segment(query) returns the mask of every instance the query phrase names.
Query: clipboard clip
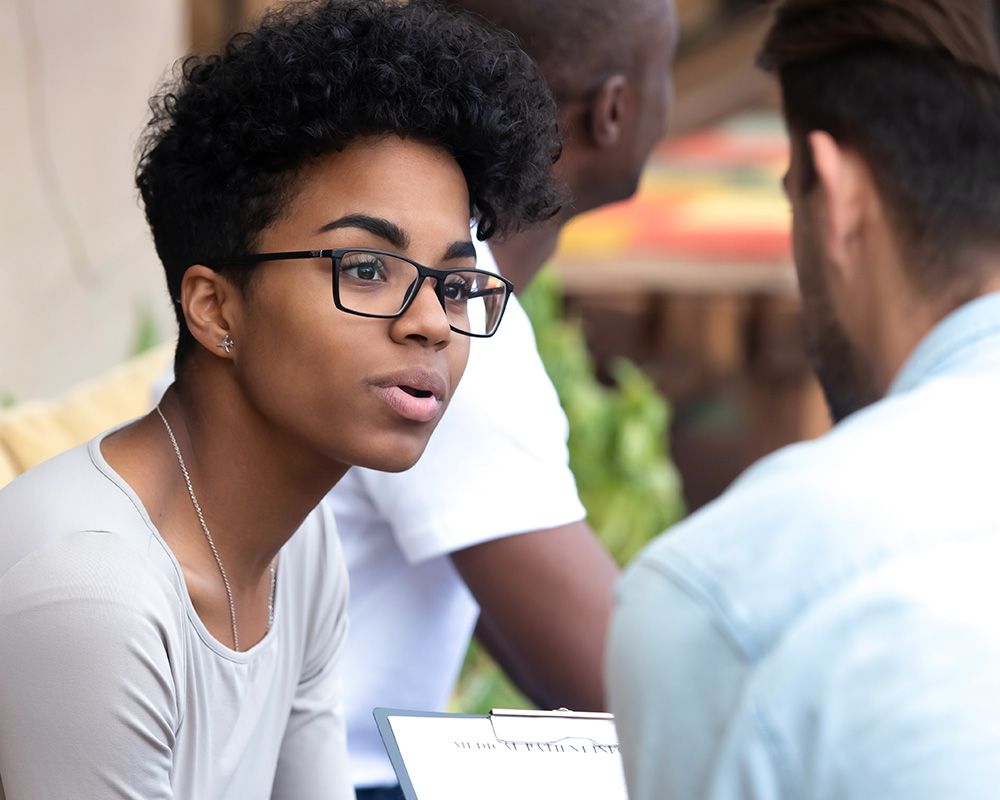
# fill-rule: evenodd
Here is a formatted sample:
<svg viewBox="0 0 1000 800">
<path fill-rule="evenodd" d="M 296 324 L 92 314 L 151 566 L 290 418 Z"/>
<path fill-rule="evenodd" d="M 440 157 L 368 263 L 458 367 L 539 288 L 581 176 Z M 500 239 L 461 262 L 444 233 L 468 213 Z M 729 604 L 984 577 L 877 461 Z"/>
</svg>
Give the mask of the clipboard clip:
<svg viewBox="0 0 1000 800">
<path fill-rule="evenodd" d="M 595 747 L 617 749 L 618 743 L 613 714 L 601 712 L 576 712 L 563 708 L 554 710 L 492 709 L 489 717 L 496 741 L 512 745 L 527 744 L 553 745 L 569 740 L 578 740 L 589 742 Z"/>
<path fill-rule="evenodd" d="M 550 710 L 501 709 L 492 709 L 489 717 L 546 718 L 577 719 L 589 719 L 614 720 L 614 714 L 603 712 L 577 712 L 564 708 Z"/>
</svg>

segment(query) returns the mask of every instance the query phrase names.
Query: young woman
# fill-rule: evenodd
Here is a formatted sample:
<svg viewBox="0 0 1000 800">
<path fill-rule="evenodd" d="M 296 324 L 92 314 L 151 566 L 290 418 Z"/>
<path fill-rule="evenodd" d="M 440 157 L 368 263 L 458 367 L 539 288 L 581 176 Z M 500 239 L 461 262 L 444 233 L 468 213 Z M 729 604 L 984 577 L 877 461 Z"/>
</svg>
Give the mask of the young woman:
<svg viewBox="0 0 1000 800">
<path fill-rule="evenodd" d="M 494 274 L 476 271 L 469 218 L 483 235 L 536 221 L 553 213 L 557 199 L 548 170 L 558 150 L 552 103 L 528 59 L 504 37 L 422 0 L 402 4 L 363 1 L 296 5 L 231 43 L 221 57 L 185 61 L 176 83 L 156 99 L 137 178 L 180 325 L 174 384 L 154 412 L 32 470 L 0 493 L 0 798 L 240 798 L 349 798 L 337 674 L 344 636 L 346 579 L 332 521 L 313 508 L 351 465 L 401 471 L 416 462 L 462 375 L 471 336 L 489 336 L 497 328 L 510 287 Z M 456 474 L 454 492 L 468 491 Z"/>
</svg>

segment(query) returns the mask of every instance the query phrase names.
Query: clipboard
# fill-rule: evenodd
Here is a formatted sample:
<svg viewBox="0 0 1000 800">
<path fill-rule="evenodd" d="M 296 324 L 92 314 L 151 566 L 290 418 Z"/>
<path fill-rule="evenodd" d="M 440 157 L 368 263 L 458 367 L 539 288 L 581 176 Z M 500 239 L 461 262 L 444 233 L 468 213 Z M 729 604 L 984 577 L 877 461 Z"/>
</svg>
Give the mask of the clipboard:
<svg viewBox="0 0 1000 800">
<path fill-rule="evenodd" d="M 373 711 L 376 724 L 406 800 L 466 800 L 472 796 L 480 800 L 549 800 L 554 797 L 573 797 L 579 800 L 628 800 L 613 714 L 565 711 L 535 711 L 494 709 L 488 716 L 382 708 Z"/>
</svg>

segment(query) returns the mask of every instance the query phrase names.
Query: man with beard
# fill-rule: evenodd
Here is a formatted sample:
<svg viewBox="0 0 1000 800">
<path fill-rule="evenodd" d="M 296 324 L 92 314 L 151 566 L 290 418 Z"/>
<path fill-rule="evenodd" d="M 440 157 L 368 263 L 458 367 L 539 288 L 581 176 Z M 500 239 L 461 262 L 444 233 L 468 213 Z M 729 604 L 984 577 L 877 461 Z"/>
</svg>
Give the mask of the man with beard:
<svg viewBox="0 0 1000 800">
<path fill-rule="evenodd" d="M 779 77 L 793 152 L 785 186 L 792 205 L 794 252 L 801 285 L 807 343 L 837 425 L 821 439 L 787 448 L 754 466 L 723 497 L 647 549 L 622 580 L 608 655 L 610 706 L 616 712 L 631 798 L 995 798 L 1000 779 L 1000 581 L 1000 504 L 996 503 L 1000 425 L 1000 73 L 995 3 L 987 0 L 786 0 L 778 7 L 760 62 Z"/>
</svg>

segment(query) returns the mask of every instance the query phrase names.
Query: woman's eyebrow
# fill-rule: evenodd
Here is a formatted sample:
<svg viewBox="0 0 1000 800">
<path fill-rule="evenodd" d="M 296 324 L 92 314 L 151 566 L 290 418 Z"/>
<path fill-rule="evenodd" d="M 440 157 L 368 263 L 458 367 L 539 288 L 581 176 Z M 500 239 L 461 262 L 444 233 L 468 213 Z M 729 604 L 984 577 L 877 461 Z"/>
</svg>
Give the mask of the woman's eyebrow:
<svg viewBox="0 0 1000 800">
<path fill-rule="evenodd" d="M 324 224 L 318 229 L 317 233 L 323 233 L 343 228 L 359 228 L 387 241 L 394 247 L 400 250 L 406 250 L 409 245 L 409 237 L 404 230 L 394 223 L 386 219 L 362 214 L 350 214 Z"/>
<path fill-rule="evenodd" d="M 476 252 L 474 244 L 468 240 L 452 242 L 446 250 L 442 260 L 446 261 L 455 259 L 476 258 Z"/>
<path fill-rule="evenodd" d="M 398 250 L 404 251 L 409 247 L 410 239 L 406 232 L 400 227 L 387 219 L 358 213 L 346 215 L 323 225 L 316 232 L 323 233 L 344 228 L 356 228 L 364 230 L 385 240 Z M 450 260 L 476 257 L 475 245 L 469 240 L 452 242 L 446 249 L 443 260 Z"/>
</svg>

